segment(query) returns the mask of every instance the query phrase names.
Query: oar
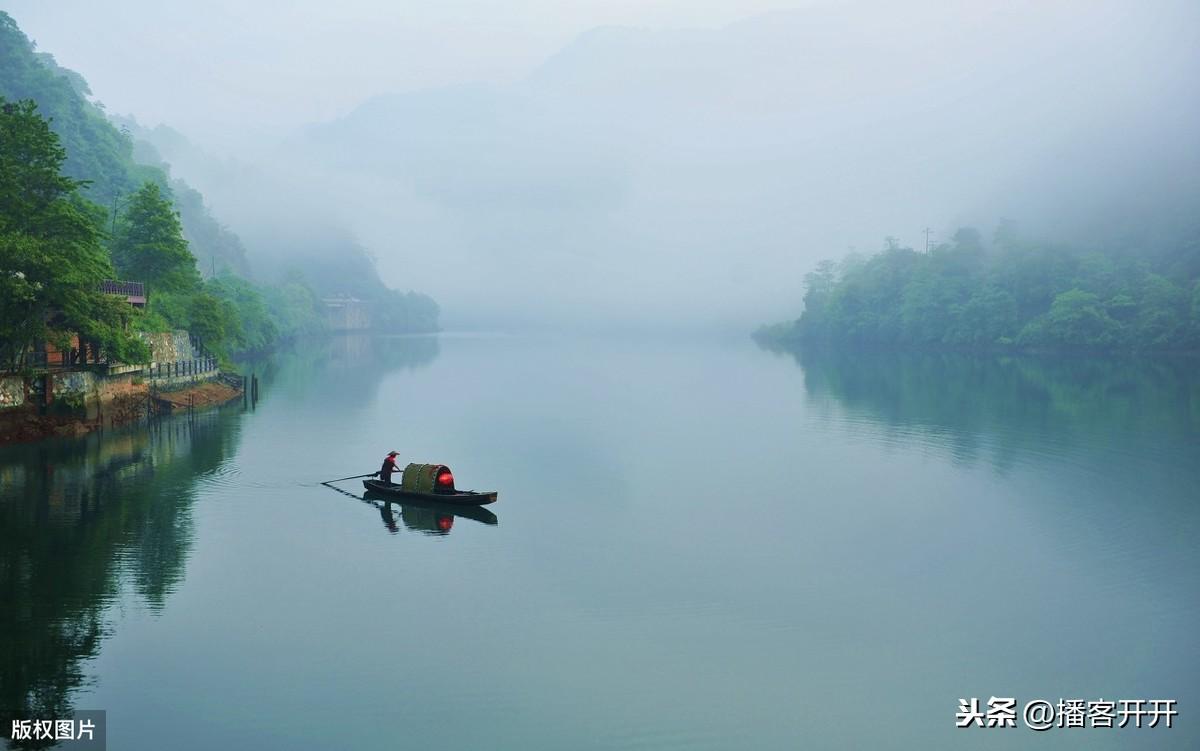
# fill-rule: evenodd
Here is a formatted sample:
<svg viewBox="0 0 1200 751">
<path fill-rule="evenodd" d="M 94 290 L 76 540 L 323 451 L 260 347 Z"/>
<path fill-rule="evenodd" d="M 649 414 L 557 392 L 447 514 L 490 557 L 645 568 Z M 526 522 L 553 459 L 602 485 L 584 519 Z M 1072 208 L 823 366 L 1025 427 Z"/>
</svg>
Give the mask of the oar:
<svg viewBox="0 0 1200 751">
<path fill-rule="evenodd" d="M 325 485 L 329 485 L 333 483 L 354 479 L 360 479 L 364 478 L 377 476 L 379 472 L 373 472 L 373 473 L 336 479 L 322 482 L 321 484 Z"/>
<path fill-rule="evenodd" d="M 331 484 L 326 484 L 325 486 L 337 492 L 347 496 L 359 500 L 363 500 L 360 496 L 335 486 Z"/>
</svg>

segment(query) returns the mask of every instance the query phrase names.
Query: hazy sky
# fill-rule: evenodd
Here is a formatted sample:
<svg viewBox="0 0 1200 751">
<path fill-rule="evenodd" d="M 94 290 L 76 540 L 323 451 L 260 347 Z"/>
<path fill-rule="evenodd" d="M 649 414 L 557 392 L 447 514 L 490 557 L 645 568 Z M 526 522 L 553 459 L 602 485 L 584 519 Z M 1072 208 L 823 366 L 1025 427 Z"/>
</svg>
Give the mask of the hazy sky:
<svg viewBox="0 0 1200 751">
<path fill-rule="evenodd" d="M 888 234 L 919 248 L 926 225 L 945 238 L 961 223 L 977 224 L 986 234 L 1001 216 L 1065 236 L 1107 214 L 1133 225 L 1145 219 L 1126 209 L 1190 199 L 1200 168 L 1200 1 L 1026 0 L 805 2 L 692 0 L 443 0 L 409 4 L 359 0 L 277 2 L 137 0 L 0 0 L 24 31 L 63 65 L 81 73 L 110 112 L 177 129 L 206 151 L 167 155 L 175 172 L 203 191 L 218 218 L 247 240 L 252 266 L 277 268 L 296 256 L 300 240 L 336 225 L 356 236 L 379 261 L 384 282 L 433 294 L 451 322 L 625 321 L 630 326 L 666 321 L 743 327 L 799 314 L 803 274 L 819 259 L 878 249 Z"/>
<path fill-rule="evenodd" d="M 207 145 L 230 149 L 243 144 L 242 127 L 253 135 L 344 115 L 363 100 L 378 93 L 476 81 L 505 82 L 525 74 L 580 33 L 602 24 L 660 27 L 718 26 L 770 9 L 811 4 L 776 0 L 441 0 L 433 2 L 381 2 L 377 0 L 203 0 L 123 0 L 113 3 L 90 0 L 0 0 L 28 36 L 65 66 L 83 73 L 96 95 L 113 113 L 132 114 L 145 124 L 168 123 Z"/>
</svg>

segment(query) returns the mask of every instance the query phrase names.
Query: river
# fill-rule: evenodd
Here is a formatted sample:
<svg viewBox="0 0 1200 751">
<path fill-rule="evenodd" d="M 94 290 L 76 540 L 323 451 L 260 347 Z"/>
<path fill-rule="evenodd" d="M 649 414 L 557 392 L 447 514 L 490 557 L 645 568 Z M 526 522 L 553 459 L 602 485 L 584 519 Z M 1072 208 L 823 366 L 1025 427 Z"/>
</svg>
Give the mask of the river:
<svg viewBox="0 0 1200 751">
<path fill-rule="evenodd" d="M 1197 748 L 1200 744 L 1200 378 L 1194 362 L 771 352 L 746 341 L 667 341 L 444 335 L 438 337 L 346 338 L 251 365 L 262 384 L 259 403 L 162 420 L 145 427 L 0 449 L 0 710 L 47 716 L 71 708 L 105 710 L 109 749 L 396 749 Z M 1174 728 L 955 728 L 960 698 L 1036 700 L 1176 699 Z M 319 481 L 373 471 L 391 448 L 405 461 L 446 462 L 460 487 L 500 491 L 491 514 L 460 516 L 368 503 L 355 479 L 332 490 Z"/>
</svg>

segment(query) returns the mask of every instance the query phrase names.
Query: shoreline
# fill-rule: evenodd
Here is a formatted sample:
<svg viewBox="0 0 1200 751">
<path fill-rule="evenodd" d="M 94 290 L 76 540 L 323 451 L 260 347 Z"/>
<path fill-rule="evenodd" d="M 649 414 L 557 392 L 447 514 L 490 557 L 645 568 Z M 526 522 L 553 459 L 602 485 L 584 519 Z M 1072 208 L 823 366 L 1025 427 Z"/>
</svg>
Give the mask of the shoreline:
<svg viewBox="0 0 1200 751">
<path fill-rule="evenodd" d="M 44 411 L 32 406 L 14 407 L 0 411 L 0 447 L 13 444 L 30 443 L 52 438 L 80 438 L 100 429 L 120 427 L 148 421 L 152 418 L 190 409 L 203 409 L 220 406 L 242 397 L 244 392 L 221 378 L 186 385 L 167 391 L 151 391 L 148 384 L 137 384 L 110 398 L 65 411 L 51 409 Z"/>
</svg>

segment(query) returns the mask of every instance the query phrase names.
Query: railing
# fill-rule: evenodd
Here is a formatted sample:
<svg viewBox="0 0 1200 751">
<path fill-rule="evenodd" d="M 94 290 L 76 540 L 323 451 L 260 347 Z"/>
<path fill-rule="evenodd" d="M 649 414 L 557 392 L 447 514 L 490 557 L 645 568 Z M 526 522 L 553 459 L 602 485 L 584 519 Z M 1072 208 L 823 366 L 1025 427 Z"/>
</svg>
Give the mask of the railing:
<svg viewBox="0 0 1200 751">
<path fill-rule="evenodd" d="M 39 349 L 27 351 L 22 359 L 23 367 L 41 370 L 56 370 L 78 368 L 85 368 L 90 365 L 122 365 L 112 359 L 100 348 L 90 345 L 82 349 L 52 350 Z M 196 357 L 177 361 L 156 363 L 144 367 L 143 371 L 146 376 L 152 378 L 168 378 L 192 376 L 211 373 L 219 369 L 219 359 L 204 347 L 198 336 L 190 335 L 190 345 Z"/>
<path fill-rule="evenodd" d="M 155 379 L 193 376 L 210 373 L 217 370 L 219 364 L 216 357 L 208 357 L 165 363 L 159 363 L 147 369 L 146 375 Z"/>
<path fill-rule="evenodd" d="M 79 350 L 72 349 L 65 352 L 32 351 L 26 353 L 24 364 L 28 367 L 41 370 L 54 370 L 86 367 L 88 365 L 109 365 L 114 364 L 104 355 L 94 356 L 89 352 L 86 359 Z M 208 355 L 203 357 L 171 362 L 157 363 L 144 369 L 145 375 L 152 378 L 168 378 L 192 376 L 211 373 L 219 369 L 219 360 L 214 356 Z"/>
<path fill-rule="evenodd" d="M 145 298 L 145 286 L 143 282 L 110 280 L 104 280 L 99 285 L 100 291 L 107 294 L 119 295 L 129 297 Z"/>
<path fill-rule="evenodd" d="M 24 366 L 39 369 L 61 369 L 81 367 L 92 365 L 110 364 L 107 356 L 93 349 L 83 350 L 72 348 L 65 351 L 56 351 L 34 350 L 26 352 L 24 358 Z"/>
</svg>

